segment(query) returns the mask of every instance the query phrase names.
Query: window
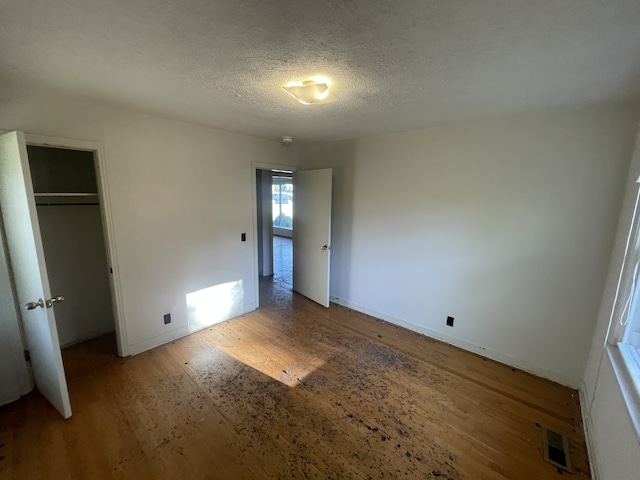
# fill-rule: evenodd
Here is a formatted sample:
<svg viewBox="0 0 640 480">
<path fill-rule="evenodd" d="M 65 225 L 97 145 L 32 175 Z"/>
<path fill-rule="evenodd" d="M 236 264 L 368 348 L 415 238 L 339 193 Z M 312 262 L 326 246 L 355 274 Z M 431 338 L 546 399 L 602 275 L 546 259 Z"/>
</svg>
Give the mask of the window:
<svg viewBox="0 0 640 480">
<path fill-rule="evenodd" d="M 606 346 L 628 407 L 637 433 L 640 439 L 640 284 L 640 206 L 640 189 L 637 195 L 631 224 L 628 235 L 622 267 L 619 277 L 615 300 L 610 319 L 610 326 Z"/>
<path fill-rule="evenodd" d="M 279 174 L 272 176 L 273 227 L 291 230 L 293 227 L 293 185 L 291 175 Z"/>
</svg>

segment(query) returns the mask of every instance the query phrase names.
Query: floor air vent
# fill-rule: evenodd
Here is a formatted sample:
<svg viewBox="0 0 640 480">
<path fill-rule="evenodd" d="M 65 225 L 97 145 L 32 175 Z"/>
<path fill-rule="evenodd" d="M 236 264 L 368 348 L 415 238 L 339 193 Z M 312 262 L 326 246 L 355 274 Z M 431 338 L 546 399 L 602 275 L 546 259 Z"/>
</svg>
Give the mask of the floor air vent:
<svg viewBox="0 0 640 480">
<path fill-rule="evenodd" d="M 550 463 L 568 472 L 572 472 L 571 459 L 570 459 L 568 439 L 562 435 L 553 431 L 544 428 L 543 431 L 544 453 L 544 459 Z"/>
</svg>

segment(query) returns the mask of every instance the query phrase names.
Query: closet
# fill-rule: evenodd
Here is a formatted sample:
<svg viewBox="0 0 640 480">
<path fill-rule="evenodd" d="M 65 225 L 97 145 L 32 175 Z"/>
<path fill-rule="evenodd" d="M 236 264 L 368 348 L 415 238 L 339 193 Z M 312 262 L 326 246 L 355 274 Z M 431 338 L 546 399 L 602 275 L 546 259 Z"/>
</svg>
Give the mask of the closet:
<svg viewBox="0 0 640 480">
<path fill-rule="evenodd" d="M 56 306 L 56 321 L 61 347 L 67 346 L 114 331 L 114 319 L 102 216 L 99 200 L 93 152 L 38 146 L 27 146 L 39 224 L 52 295 L 64 295 L 65 301 Z"/>
</svg>

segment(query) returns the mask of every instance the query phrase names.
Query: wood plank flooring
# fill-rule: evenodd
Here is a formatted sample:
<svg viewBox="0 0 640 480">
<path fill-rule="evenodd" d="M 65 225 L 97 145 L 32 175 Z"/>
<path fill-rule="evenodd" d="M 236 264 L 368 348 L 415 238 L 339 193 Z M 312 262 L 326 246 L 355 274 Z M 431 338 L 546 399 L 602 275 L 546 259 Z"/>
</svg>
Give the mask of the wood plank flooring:
<svg viewBox="0 0 640 480">
<path fill-rule="evenodd" d="M 336 305 L 327 310 L 282 288 L 265 285 L 260 297 L 274 300 L 259 310 L 134 357 L 117 358 L 111 335 L 65 349 L 64 357 L 74 416 L 65 422 L 36 392 L 0 409 L 0 479 L 269 479 L 373 479 L 384 478 L 449 479 L 519 479 L 590 478 L 577 392 Z M 548 427 L 569 437 L 575 473 L 570 475 L 543 461 L 541 427 Z"/>
</svg>

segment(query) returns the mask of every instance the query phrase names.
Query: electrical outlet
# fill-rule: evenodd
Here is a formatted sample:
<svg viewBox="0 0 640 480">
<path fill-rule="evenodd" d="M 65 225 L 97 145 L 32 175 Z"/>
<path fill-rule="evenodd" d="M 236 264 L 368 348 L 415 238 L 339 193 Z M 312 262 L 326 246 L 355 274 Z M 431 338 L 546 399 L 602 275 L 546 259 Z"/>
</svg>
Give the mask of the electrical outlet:
<svg viewBox="0 0 640 480">
<path fill-rule="evenodd" d="M 165 325 L 171 323 L 171 314 L 169 313 L 165 314 L 164 315 L 164 323 Z"/>
<path fill-rule="evenodd" d="M 446 322 L 447 326 L 453 327 L 454 323 L 454 317 L 450 316 L 447 316 L 447 318 Z"/>
</svg>

